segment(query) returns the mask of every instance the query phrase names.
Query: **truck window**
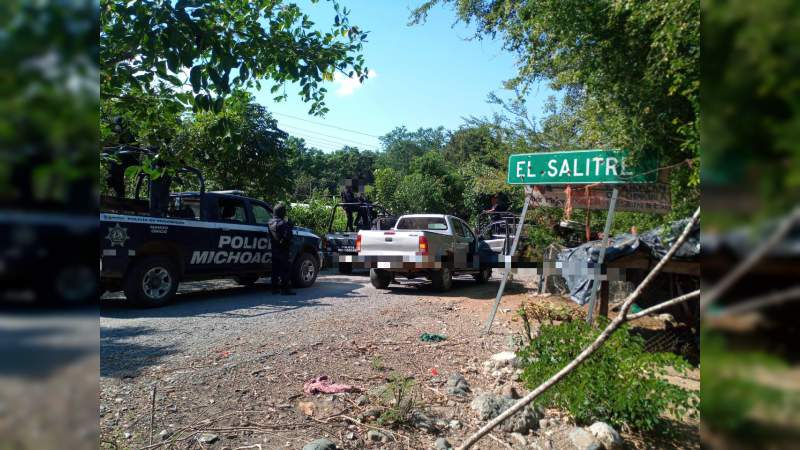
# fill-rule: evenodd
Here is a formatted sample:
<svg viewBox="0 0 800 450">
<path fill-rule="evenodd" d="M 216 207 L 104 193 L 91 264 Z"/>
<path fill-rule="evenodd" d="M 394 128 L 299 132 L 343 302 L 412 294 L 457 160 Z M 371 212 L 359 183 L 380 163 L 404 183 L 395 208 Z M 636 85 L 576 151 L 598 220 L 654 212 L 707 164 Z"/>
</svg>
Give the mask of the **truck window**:
<svg viewBox="0 0 800 450">
<path fill-rule="evenodd" d="M 444 218 L 436 217 L 407 217 L 400 219 L 396 227 L 397 230 L 447 230 L 447 223 Z"/>
<path fill-rule="evenodd" d="M 220 198 L 218 204 L 218 216 L 221 221 L 232 222 L 246 223 L 247 219 L 245 205 L 243 200 L 232 198 Z"/>
<path fill-rule="evenodd" d="M 168 211 L 168 217 L 195 220 L 199 220 L 200 216 L 200 201 L 198 197 L 194 197 L 172 196 L 170 200 Z"/>
<path fill-rule="evenodd" d="M 453 223 L 458 223 L 461 229 L 461 235 L 465 238 L 471 241 L 475 241 L 475 237 L 470 228 L 468 224 L 460 220 L 457 220 Z"/>
<path fill-rule="evenodd" d="M 269 221 L 272 217 L 271 213 L 263 206 L 258 204 L 252 204 L 252 210 L 254 217 L 255 223 L 261 225 L 267 225 Z"/>
</svg>

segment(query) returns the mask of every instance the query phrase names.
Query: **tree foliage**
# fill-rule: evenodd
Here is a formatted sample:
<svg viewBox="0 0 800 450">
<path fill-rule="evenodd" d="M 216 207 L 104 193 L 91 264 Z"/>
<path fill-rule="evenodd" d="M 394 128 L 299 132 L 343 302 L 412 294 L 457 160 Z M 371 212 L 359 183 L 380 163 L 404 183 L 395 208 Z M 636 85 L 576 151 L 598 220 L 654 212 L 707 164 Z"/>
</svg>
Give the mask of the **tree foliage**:
<svg viewBox="0 0 800 450">
<path fill-rule="evenodd" d="M 329 111 L 323 102 L 326 94 L 325 81 L 332 81 L 335 71 L 364 80 L 368 73 L 361 51 L 368 34 L 348 21 L 349 10 L 333 0 L 334 22 L 329 31 L 323 33 L 297 5 L 279 0 L 232 1 L 168 0 L 145 0 L 133 2 L 121 0 L 100 0 L 100 41 L 101 135 L 104 145 L 119 145 L 120 135 L 127 136 L 124 143 L 154 147 L 166 163 L 160 172 L 174 170 L 177 162 L 169 159 L 176 152 L 164 150 L 171 147 L 190 110 L 200 116 L 205 112 L 220 114 L 225 107 L 225 98 L 237 91 L 258 88 L 267 82 L 275 101 L 287 99 L 286 84 L 297 82 L 301 99 L 310 105 L 309 114 L 321 115 Z M 230 141 L 245 136 L 228 120 L 219 120 L 205 131 Z"/>
<path fill-rule="evenodd" d="M 357 74 L 361 81 L 368 76 L 362 56 L 357 54 L 368 34 L 349 23 L 347 9 L 333 3 L 336 14 L 332 29 L 324 34 L 314 29 L 314 22 L 294 4 L 286 4 L 280 0 L 258 0 L 250 2 L 182 0 L 146 0 L 131 2 L 120 0 L 101 0 L 101 90 L 104 98 L 128 103 L 130 93 L 142 92 L 157 95 L 165 95 L 169 89 L 176 90 L 175 101 L 192 104 L 196 109 L 221 111 L 223 97 L 229 94 L 236 88 L 259 86 L 264 79 L 273 83 L 271 91 L 280 99 L 287 95 L 278 91 L 285 82 L 300 82 L 302 100 L 311 103 L 310 114 L 325 114 L 323 80 L 332 80 L 334 71 Z"/>
<path fill-rule="evenodd" d="M 423 22 L 427 12 L 438 3 L 452 4 L 461 20 L 476 25 L 476 38 L 500 36 L 506 49 L 518 56 L 518 72 L 505 85 L 523 96 L 531 86 L 544 80 L 561 92 L 567 103 L 566 115 L 553 116 L 548 123 L 549 133 L 578 132 L 577 139 L 569 141 L 582 147 L 623 148 L 631 150 L 635 157 L 657 157 L 664 166 L 699 157 L 699 50 L 700 8 L 698 0 L 647 1 L 643 2 L 558 0 L 508 2 L 503 0 L 432 0 L 426 2 L 413 13 L 412 22 Z M 676 215 L 686 214 L 698 201 L 699 163 L 691 167 L 679 167 L 672 171 L 673 187 L 684 187 L 675 197 L 682 201 L 676 208 Z M 561 138 L 547 146 L 556 149 Z"/>
<path fill-rule="evenodd" d="M 218 113 L 210 112 L 200 112 L 184 123 L 175 140 L 173 150 L 180 161 L 194 167 L 202 167 L 208 189 L 239 189 L 261 198 L 273 198 L 286 192 L 291 187 L 291 180 L 285 176 L 289 167 L 289 152 L 286 147 L 287 134 L 278 128 L 277 122 L 262 105 L 257 104 L 250 93 L 236 91 L 230 98 L 224 110 Z M 222 133 L 222 128 L 230 129 L 230 134 Z"/>
</svg>

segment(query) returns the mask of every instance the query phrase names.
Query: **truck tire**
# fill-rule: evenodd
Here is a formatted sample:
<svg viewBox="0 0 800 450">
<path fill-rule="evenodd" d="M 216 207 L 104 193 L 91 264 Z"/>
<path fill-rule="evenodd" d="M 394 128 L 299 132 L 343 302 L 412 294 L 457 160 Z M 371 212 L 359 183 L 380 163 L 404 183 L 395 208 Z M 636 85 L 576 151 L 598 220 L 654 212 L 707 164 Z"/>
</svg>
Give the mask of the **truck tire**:
<svg viewBox="0 0 800 450">
<path fill-rule="evenodd" d="M 338 272 L 341 274 L 348 275 L 352 273 L 352 263 L 339 263 L 338 266 Z"/>
<path fill-rule="evenodd" d="M 491 278 L 492 272 L 492 267 L 482 268 L 479 273 L 473 274 L 473 278 L 475 279 L 476 283 L 481 284 L 485 283 Z"/>
<path fill-rule="evenodd" d="M 370 269 L 370 280 L 372 285 L 377 289 L 386 289 L 389 285 L 393 279 L 393 277 L 391 273 L 385 270 L 379 269 Z"/>
<path fill-rule="evenodd" d="M 244 275 L 240 276 L 234 277 L 234 281 L 239 285 L 244 286 L 252 286 L 261 278 L 257 275 Z"/>
<path fill-rule="evenodd" d="M 452 285 L 452 272 L 449 267 L 443 267 L 441 270 L 435 271 L 431 273 L 431 280 L 433 284 L 434 289 L 441 291 L 447 291 L 451 289 Z"/>
<path fill-rule="evenodd" d="M 62 307 L 74 307 L 88 305 L 98 301 L 100 293 L 96 269 L 88 265 L 74 264 L 57 270 L 55 275 L 38 280 L 34 284 L 34 290 L 36 294 L 37 302 L 44 305 Z"/>
<path fill-rule="evenodd" d="M 304 288 L 309 287 L 314 284 L 319 272 L 319 264 L 316 258 L 309 253 L 305 252 L 300 254 L 295 260 L 292 269 L 291 277 L 293 286 L 297 288 Z"/>
<path fill-rule="evenodd" d="M 178 271 L 175 264 L 170 258 L 163 256 L 151 256 L 136 262 L 125 278 L 123 289 L 127 299 L 140 306 L 147 307 L 157 307 L 165 305 L 174 297 L 179 284 Z"/>
</svg>

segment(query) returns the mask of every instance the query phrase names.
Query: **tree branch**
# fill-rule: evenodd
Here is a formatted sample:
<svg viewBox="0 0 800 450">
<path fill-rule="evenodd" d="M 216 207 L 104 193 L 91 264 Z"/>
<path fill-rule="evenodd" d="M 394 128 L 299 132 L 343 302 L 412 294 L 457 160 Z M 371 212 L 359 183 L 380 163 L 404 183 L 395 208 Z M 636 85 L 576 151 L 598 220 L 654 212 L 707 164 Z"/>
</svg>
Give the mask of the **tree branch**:
<svg viewBox="0 0 800 450">
<path fill-rule="evenodd" d="M 643 310 L 637 313 L 628 315 L 626 317 L 626 321 L 632 321 L 669 307 L 692 299 L 700 296 L 700 289 L 694 291 L 650 307 Z"/>
<path fill-rule="evenodd" d="M 701 296 L 700 305 L 701 314 L 705 312 L 710 306 L 717 302 L 722 295 L 729 289 L 771 250 L 789 233 L 794 225 L 800 218 L 800 206 L 798 206 L 787 216 L 780 222 L 774 234 L 767 239 L 721 280 L 705 295 Z"/>
<path fill-rule="evenodd" d="M 796 286 L 791 288 L 757 297 L 751 298 L 725 308 L 713 315 L 715 317 L 720 317 L 740 313 L 749 312 L 766 307 L 780 304 L 788 301 L 800 299 L 800 286 Z"/>
<path fill-rule="evenodd" d="M 475 443 L 505 420 L 523 408 L 566 376 L 587 359 L 626 321 L 627 314 L 636 299 L 642 294 L 644 290 L 659 273 L 686 240 L 692 229 L 699 219 L 700 209 L 698 207 L 691 219 L 681 234 L 669 250 L 642 282 L 624 301 L 619 314 L 601 333 L 592 344 L 586 348 L 571 362 L 508 409 L 490 421 L 466 440 L 457 450 L 465 450 L 471 448 Z"/>
</svg>

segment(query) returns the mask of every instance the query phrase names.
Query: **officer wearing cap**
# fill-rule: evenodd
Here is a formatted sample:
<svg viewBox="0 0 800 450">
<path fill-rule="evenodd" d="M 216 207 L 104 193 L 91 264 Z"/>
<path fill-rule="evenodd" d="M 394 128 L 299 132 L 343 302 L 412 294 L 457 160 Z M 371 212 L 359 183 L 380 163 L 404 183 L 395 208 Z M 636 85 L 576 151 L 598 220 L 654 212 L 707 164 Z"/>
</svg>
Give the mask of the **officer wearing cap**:
<svg viewBox="0 0 800 450">
<path fill-rule="evenodd" d="M 273 218 L 268 223 L 272 255 L 272 268 L 271 277 L 273 294 L 292 295 L 296 294 L 290 290 L 290 260 L 289 255 L 293 236 L 291 223 L 285 219 L 286 215 L 286 207 L 281 201 L 273 208 Z"/>
</svg>

